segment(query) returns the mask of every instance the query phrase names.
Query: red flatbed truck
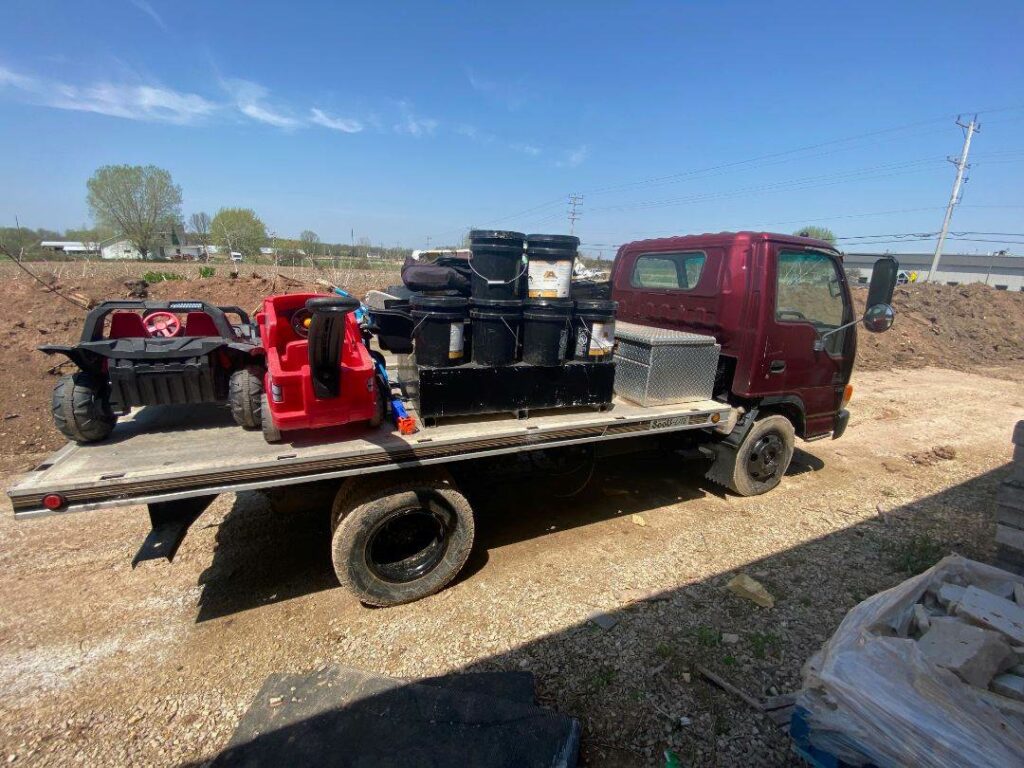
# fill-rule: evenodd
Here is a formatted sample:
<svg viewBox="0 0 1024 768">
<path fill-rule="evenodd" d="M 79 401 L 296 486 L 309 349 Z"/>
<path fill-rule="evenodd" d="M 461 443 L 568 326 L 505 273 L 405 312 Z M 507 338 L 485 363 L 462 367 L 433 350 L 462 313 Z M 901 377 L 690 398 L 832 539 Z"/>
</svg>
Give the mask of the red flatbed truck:
<svg viewBox="0 0 1024 768">
<path fill-rule="evenodd" d="M 712 336 L 721 346 L 712 399 L 644 407 L 617 397 L 610 411 L 537 411 L 524 418 L 454 419 L 411 435 L 358 425 L 280 445 L 268 445 L 260 434 L 242 431 L 214 407 L 193 410 L 184 418 L 161 409 L 142 409 L 121 422 L 108 442 L 86 445 L 69 444 L 24 476 L 8 491 L 17 519 L 124 505 L 147 504 L 153 528 L 132 562 L 161 557 L 171 560 L 189 527 L 219 493 L 292 488 L 328 481 L 338 482 L 331 510 L 333 563 L 339 580 L 368 605 L 393 605 L 417 599 L 444 588 L 465 564 L 473 544 L 474 512 L 457 485 L 461 472 L 494 457 L 564 448 L 613 448 L 617 452 L 650 447 L 651 440 L 684 442 L 712 461 L 706 476 L 737 494 L 764 494 L 781 481 L 792 457 L 796 436 L 806 440 L 841 436 L 848 421 L 849 380 L 856 350 L 856 325 L 862 321 L 869 331 L 885 331 L 894 321 L 890 302 L 899 266 L 890 257 L 881 259 L 873 271 L 866 316 L 857 318 L 839 253 L 826 242 L 768 233 L 740 232 L 645 240 L 621 246 L 613 265 L 609 288 L 621 321 Z"/>
</svg>

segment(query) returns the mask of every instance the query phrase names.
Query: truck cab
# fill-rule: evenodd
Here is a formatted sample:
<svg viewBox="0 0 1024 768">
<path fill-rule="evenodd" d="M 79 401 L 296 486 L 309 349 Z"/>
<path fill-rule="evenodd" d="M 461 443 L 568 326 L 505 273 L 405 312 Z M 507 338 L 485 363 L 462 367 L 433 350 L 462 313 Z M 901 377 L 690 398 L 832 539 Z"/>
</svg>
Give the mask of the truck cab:
<svg viewBox="0 0 1024 768">
<path fill-rule="evenodd" d="M 841 254 L 829 243 L 815 239 L 764 232 L 727 232 L 635 241 L 622 246 L 617 253 L 610 278 L 612 298 L 618 301 L 619 320 L 713 336 L 722 347 L 715 383 L 715 396 L 749 415 L 732 442 L 737 443 L 757 419 L 773 415 L 787 419 L 795 435 L 807 440 L 841 436 L 850 417 L 845 407 L 852 393 L 849 383 L 855 358 L 857 320 Z M 898 265 L 888 258 L 886 268 L 874 271 L 871 295 L 884 305 L 889 325 L 892 321 L 890 303 L 895 276 Z M 871 331 L 888 329 L 884 321 L 868 326 Z M 788 465 L 783 438 L 777 447 Z"/>
</svg>

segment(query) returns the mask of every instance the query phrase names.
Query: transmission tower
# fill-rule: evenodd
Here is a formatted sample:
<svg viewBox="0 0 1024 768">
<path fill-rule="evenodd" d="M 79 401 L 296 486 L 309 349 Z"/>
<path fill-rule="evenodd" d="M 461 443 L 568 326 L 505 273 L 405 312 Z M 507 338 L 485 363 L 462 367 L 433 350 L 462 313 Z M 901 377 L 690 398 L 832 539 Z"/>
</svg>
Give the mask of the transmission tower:
<svg viewBox="0 0 1024 768">
<path fill-rule="evenodd" d="M 962 184 L 965 180 L 965 171 L 970 167 L 967 160 L 972 138 L 980 129 L 976 114 L 966 126 L 958 117 L 957 124 L 964 130 L 964 141 L 960 158 L 951 157 L 947 159 L 956 166 L 957 171 L 942 226 L 936 246 L 928 276 L 928 282 L 934 282 L 954 209 L 960 200 L 960 192 Z"/>
<path fill-rule="evenodd" d="M 568 200 L 569 205 L 568 216 L 570 227 L 570 234 L 574 234 L 575 222 L 582 216 L 578 209 L 582 204 L 583 196 L 576 194 L 570 194 Z"/>
</svg>

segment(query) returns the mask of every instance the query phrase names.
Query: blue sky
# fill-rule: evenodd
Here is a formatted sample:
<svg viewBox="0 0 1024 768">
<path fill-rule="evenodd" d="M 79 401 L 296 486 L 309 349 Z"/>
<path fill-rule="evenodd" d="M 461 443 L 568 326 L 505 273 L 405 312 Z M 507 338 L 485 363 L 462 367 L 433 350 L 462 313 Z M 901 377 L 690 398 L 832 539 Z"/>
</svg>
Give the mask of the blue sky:
<svg viewBox="0 0 1024 768">
<path fill-rule="evenodd" d="M 584 196 L 577 231 L 593 252 L 646 236 L 750 228 L 791 231 L 804 222 L 825 224 L 844 237 L 937 231 L 955 170 L 944 158 L 959 151 L 962 137 L 954 117 L 979 111 L 982 128 L 972 147 L 973 167 L 952 227 L 955 232 L 1024 233 L 1024 50 L 1024 3 L 1006 2 L 814 2 L 530 3 L 315 3 L 110 0 L 87 2 L 5 0 L 0 15 L 6 43 L 0 54 L 0 221 L 63 229 L 88 221 L 84 183 L 96 166 L 111 163 L 153 164 L 167 168 L 184 191 L 184 214 L 227 206 L 251 206 L 278 234 L 294 236 L 308 227 L 332 242 L 367 236 L 372 242 L 419 247 L 458 240 L 468 225 L 564 233 L 568 194 Z M 1024 238 L 1001 234 L 951 242 L 946 251 L 986 252 L 1005 245 L 1024 253 Z M 875 244 L 865 250 L 930 250 L 931 242 Z"/>
</svg>

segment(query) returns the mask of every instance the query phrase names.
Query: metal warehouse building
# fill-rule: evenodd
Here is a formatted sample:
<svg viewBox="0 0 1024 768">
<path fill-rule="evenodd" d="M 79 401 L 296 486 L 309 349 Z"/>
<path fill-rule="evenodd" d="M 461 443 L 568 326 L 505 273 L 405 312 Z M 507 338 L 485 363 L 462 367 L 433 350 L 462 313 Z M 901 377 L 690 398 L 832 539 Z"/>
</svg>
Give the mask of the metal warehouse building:
<svg viewBox="0 0 1024 768">
<path fill-rule="evenodd" d="M 952 253 L 942 256 L 936 276 L 936 281 L 952 285 L 971 283 L 984 283 L 1001 290 L 1024 291 L 1024 256 L 1002 255 L 973 255 Z M 894 253 L 890 254 L 868 253 L 846 253 L 843 258 L 847 272 L 854 272 L 855 282 L 866 283 L 870 278 L 874 262 L 882 255 L 890 255 L 897 259 L 901 269 L 909 273 L 917 272 L 917 281 L 928 280 L 933 253 Z"/>
</svg>

